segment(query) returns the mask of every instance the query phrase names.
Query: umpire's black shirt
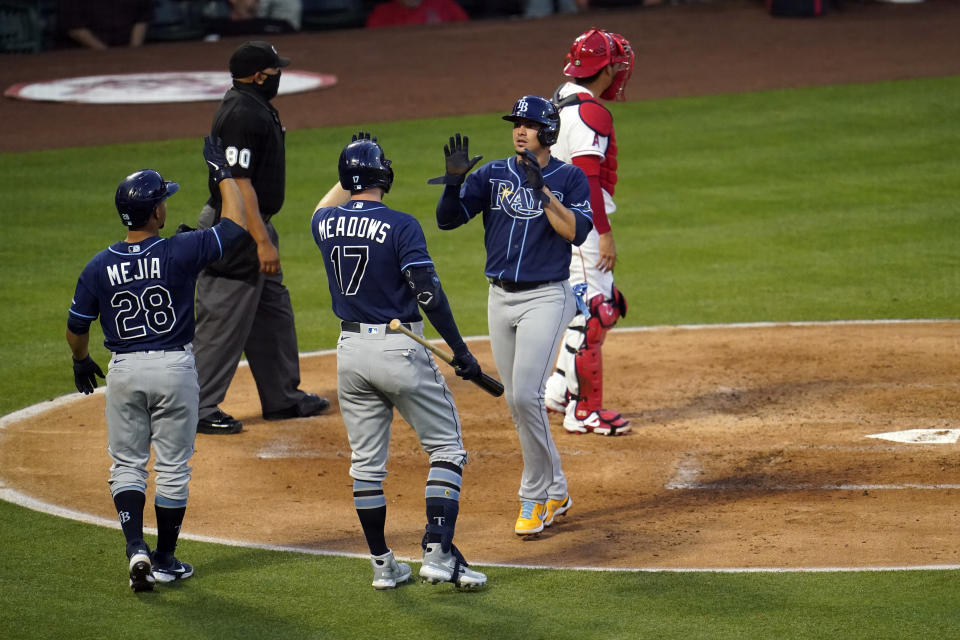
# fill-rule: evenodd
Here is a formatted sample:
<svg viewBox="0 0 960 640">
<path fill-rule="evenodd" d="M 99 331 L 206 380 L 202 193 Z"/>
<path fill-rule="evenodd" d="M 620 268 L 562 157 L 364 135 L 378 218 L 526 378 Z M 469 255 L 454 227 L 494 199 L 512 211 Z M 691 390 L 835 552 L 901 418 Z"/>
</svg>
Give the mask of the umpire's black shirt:
<svg viewBox="0 0 960 640">
<path fill-rule="evenodd" d="M 260 212 L 265 222 L 280 210 L 284 202 L 285 186 L 285 130 L 274 107 L 260 94 L 252 83 L 235 82 L 232 88 L 226 92 L 213 119 L 211 134 L 221 138 L 233 177 L 250 179 L 257 196 Z M 221 260 L 211 264 L 208 270 L 218 275 L 243 278 L 257 272 L 259 268 L 255 244 L 250 236 Z M 221 207 L 220 189 L 211 179 L 208 183 L 210 194 L 208 204 L 216 210 L 218 220 Z"/>
</svg>

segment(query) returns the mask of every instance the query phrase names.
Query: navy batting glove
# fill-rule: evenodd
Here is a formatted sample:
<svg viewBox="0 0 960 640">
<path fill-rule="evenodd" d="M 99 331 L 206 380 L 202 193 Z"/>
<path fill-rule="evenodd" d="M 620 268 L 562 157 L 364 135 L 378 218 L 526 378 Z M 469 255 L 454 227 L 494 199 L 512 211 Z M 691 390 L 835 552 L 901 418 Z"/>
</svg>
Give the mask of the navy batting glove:
<svg viewBox="0 0 960 640">
<path fill-rule="evenodd" d="M 446 166 L 446 175 L 427 180 L 428 184 L 460 185 L 464 182 L 466 174 L 482 159 L 483 155 L 477 155 L 470 159 L 468 148 L 468 137 L 457 133 L 449 139 L 449 143 L 444 146 L 444 151 Z"/>
<path fill-rule="evenodd" d="M 549 203 L 549 196 L 542 191 L 545 183 L 542 173 L 542 169 L 536 156 L 528 149 L 524 148 L 523 153 L 518 155 L 518 164 L 525 174 L 526 178 L 536 197 L 545 205 Z"/>
<path fill-rule="evenodd" d="M 456 375 L 465 380 L 472 380 L 480 377 L 481 369 L 476 359 L 468 349 L 462 352 L 455 353 L 451 365 L 454 367 Z"/>
<path fill-rule="evenodd" d="M 360 140 L 369 140 L 375 143 L 377 143 L 378 140 L 376 136 L 371 136 L 371 132 L 359 131 L 357 134 L 353 134 L 351 142 L 354 142 Z"/>
<path fill-rule="evenodd" d="M 89 355 L 81 360 L 73 359 L 73 367 L 75 383 L 77 390 L 86 395 L 91 394 L 97 386 L 96 376 L 103 378 L 105 377 L 102 371 L 95 361 Z"/>
<path fill-rule="evenodd" d="M 211 135 L 204 138 L 203 155 L 209 167 L 209 173 L 215 184 L 219 184 L 224 179 L 232 178 L 232 174 L 226 159 L 225 152 L 222 145 L 222 140 L 218 137 L 214 139 Z"/>
</svg>

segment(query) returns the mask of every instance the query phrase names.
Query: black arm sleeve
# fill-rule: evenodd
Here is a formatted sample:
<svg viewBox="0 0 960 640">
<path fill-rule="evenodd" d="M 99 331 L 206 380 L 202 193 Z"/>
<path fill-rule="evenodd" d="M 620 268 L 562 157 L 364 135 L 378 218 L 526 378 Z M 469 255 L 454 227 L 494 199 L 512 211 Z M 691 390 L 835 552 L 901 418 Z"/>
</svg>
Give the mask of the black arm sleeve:
<svg viewBox="0 0 960 640">
<path fill-rule="evenodd" d="M 460 191 L 460 187 L 455 185 L 446 185 L 441 196 L 436 209 L 436 216 L 438 227 L 443 230 L 447 230 L 455 228 L 465 223 L 469 219 L 464 209 L 459 196 Z"/>
<path fill-rule="evenodd" d="M 72 314 L 68 314 L 67 327 L 71 332 L 77 335 L 83 335 L 89 332 L 92 321 L 82 318 L 76 316 Z"/>
<path fill-rule="evenodd" d="M 406 268 L 404 274 L 406 279 L 428 319 L 455 354 L 462 353 L 467 349 L 455 321 L 447 299 L 439 280 L 432 265 L 425 265 Z"/>
</svg>

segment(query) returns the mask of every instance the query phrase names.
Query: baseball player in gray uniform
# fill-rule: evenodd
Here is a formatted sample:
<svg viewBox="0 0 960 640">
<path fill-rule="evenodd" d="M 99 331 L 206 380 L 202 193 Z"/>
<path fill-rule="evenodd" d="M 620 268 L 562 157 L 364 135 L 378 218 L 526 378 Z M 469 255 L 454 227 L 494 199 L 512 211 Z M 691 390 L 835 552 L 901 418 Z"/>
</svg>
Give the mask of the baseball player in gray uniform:
<svg viewBox="0 0 960 640">
<path fill-rule="evenodd" d="M 436 210 L 439 229 L 453 229 L 482 214 L 486 255 L 485 274 L 489 282 L 488 325 L 494 359 L 505 389 L 504 395 L 518 433 L 524 462 L 519 493 L 521 504 L 514 531 L 518 536 L 537 535 L 572 505 L 557 449 L 551 434 L 544 399 L 544 386 L 565 328 L 575 314 L 576 304 L 569 282 L 570 246 L 582 244 L 592 227 L 589 186 L 583 170 L 550 157 L 550 147 L 556 142 L 561 121 L 553 104 L 540 96 L 523 96 L 504 119 L 513 123 L 514 156 L 490 162 L 467 175 L 481 157 L 469 158 L 467 138 L 456 134 L 445 147 L 446 175 L 429 182 L 446 184 Z"/>
<path fill-rule="evenodd" d="M 106 416 L 109 454 L 113 460 L 109 484 L 126 543 L 130 587 L 136 592 L 152 590 L 155 583 L 190 578 L 194 567 L 173 556 L 186 508 L 198 414 L 199 388 L 191 342 L 194 334 L 194 289 L 198 272 L 245 236 L 246 220 L 240 193 L 227 167 L 222 147 L 207 137 L 203 154 L 223 198 L 223 219 L 210 229 L 179 234 L 165 240 L 158 235 L 166 220 L 166 199 L 178 190 L 178 183 L 165 181 L 157 171 L 142 170 L 125 177 L 116 190 L 115 203 L 122 222 L 128 229 L 125 239 L 98 253 L 82 270 L 69 311 L 66 338 L 73 354 L 75 383 L 80 393 L 91 394 L 103 372 L 89 354 L 89 327 L 99 316 L 106 348 L 112 352 L 106 379 Z M 152 553 L 143 537 L 143 515 L 151 445 L 155 455 L 155 508 L 158 532 L 157 547 Z"/>
<path fill-rule="evenodd" d="M 418 308 L 422 310 L 453 351 L 456 374 L 468 380 L 481 376 L 481 369 L 461 337 L 428 251 L 422 229 L 415 217 L 385 206 L 381 200 L 393 183 L 393 171 L 379 144 L 362 131 L 341 153 L 338 165 L 340 184 L 351 199 L 343 205 L 317 208 L 311 220 L 312 235 L 322 254 L 334 312 L 341 321 L 341 332 L 337 347 L 338 400 L 352 451 L 350 474 L 354 480 L 354 503 L 371 555 L 375 589 L 390 589 L 410 578 L 410 566 L 397 561 L 385 540 L 386 498 L 383 492 L 394 407 L 414 430 L 430 462 L 425 491 L 427 525 L 422 541 L 423 561 L 418 575 L 431 583 L 450 582 L 463 589 L 484 586 L 487 576 L 470 568 L 453 542 L 462 482 L 462 470 L 468 458 L 462 440 L 460 419 L 450 391 L 428 350 L 408 336 L 387 327 L 396 318 L 422 337 L 423 325 Z"/>
</svg>

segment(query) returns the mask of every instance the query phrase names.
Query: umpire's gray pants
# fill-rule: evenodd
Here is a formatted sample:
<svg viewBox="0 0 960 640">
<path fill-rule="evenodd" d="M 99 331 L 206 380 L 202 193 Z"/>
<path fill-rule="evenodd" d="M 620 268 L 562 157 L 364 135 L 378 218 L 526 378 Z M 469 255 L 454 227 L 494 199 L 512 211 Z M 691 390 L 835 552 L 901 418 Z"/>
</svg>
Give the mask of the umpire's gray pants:
<svg viewBox="0 0 960 640">
<path fill-rule="evenodd" d="M 197 317 L 194 347 L 200 388 L 199 417 L 204 418 L 213 413 L 224 399 L 241 357 L 245 354 L 256 384 L 263 412 L 279 411 L 297 404 L 305 394 L 299 390 L 300 378 L 298 348 L 292 306 L 288 290 L 282 283 L 282 272 L 271 276 L 259 273 L 246 281 L 214 276 L 202 271 L 198 279 L 196 309 Z M 268 221 L 266 227 L 271 239 L 279 247 L 277 231 Z M 212 210 L 205 205 L 201 220 Z"/>
</svg>

